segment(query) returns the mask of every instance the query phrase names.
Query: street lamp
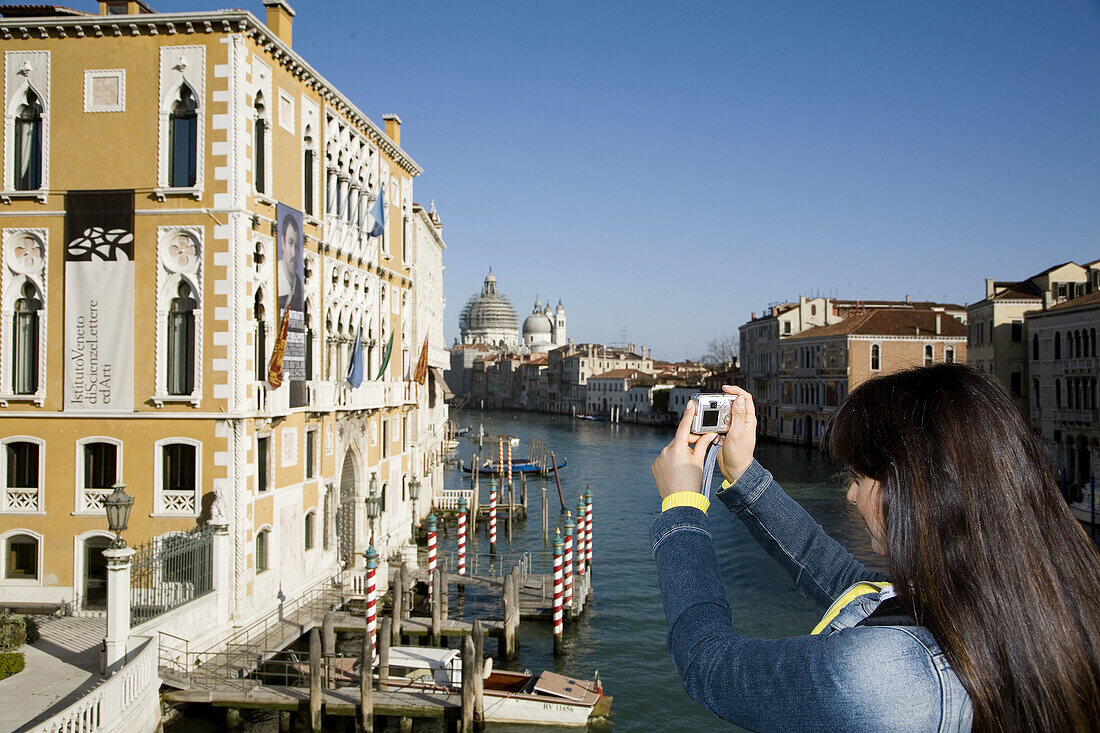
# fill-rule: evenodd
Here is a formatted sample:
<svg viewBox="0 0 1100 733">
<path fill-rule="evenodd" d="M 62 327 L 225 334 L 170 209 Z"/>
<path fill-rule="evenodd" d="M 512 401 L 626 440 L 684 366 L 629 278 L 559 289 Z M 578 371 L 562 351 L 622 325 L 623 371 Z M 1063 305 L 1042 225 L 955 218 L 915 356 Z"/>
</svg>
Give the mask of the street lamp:
<svg viewBox="0 0 1100 733">
<path fill-rule="evenodd" d="M 365 500 L 367 516 L 370 521 L 371 529 L 371 543 L 373 546 L 374 534 L 374 521 L 380 517 L 382 508 L 381 503 L 381 498 L 378 493 L 378 479 L 376 473 L 372 473 L 369 484 L 369 493 Z"/>
<path fill-rule="evenodd" d="M 414 475 L 408 486 L 409 492 L 409 496 L 413 504 L 412 519 L 412 526 L 411 535 L 415 541 L 416 533 L 416 529 L 418 517 L 417 506 L 417 501 L 420 493 L 421 483 L 418 478 Z"/>
<path fill-rule="evenodd" d="M 121 537 L 121 533 L 127 529 L 130 512 L 135 499 L 125 492 L 125 484 L 120 482 L 113 485 L 114 492 L 104 499 L 104 504 L 110 531 L 115 532 L 115 539 L 111 545 L 111 549 L 120 549 L 126 547 L 126 543 Z"/>
</svg>

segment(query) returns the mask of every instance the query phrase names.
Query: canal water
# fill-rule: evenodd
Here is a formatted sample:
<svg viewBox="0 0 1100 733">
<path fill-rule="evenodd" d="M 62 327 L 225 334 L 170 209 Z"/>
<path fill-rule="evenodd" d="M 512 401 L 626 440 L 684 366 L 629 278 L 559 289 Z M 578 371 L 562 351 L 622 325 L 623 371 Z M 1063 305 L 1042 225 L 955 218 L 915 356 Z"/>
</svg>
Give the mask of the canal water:
<svg viewBox="0 0 1100 733">
<path fill-rule="evenodd" d="M 666 628 L 648 537 L 649 524 L 660 508 L 649 465 L 672 435 L 671 428 L 583 421 L 563 416 L 462 410 L 455 421 L 473 428 L 460 442 L 457 453 L 469 466 L 479 425 L 489 434 L 509 434 L 521 439 L 521 447 L 512 449 L 519 458 L 532 438 L 543 441 L 569 463 L 559 472 L 567 507 L 575 511 L 578 495 L 587 485 L 592 488 L 594 512 L 594 594 L 581 619 L 566 629 L 565 655 L 555 659 L 549 622 L 524 621 L 520 628 L 520 660 L 499 666 L 537 671 L 547 669 L 587 679 L 598 671 L 606 692 L 614 697 L 610 721 L 590 726 L 591 731 L 671 731 L 731 728 L 693 702 L 684 692 L 665 647 Z M 736 628 L 744 634 L 770 638 L 807 633 L 821 616 L 811 603 L 796 593 L 788 576 L 758 547 L 747 531 L 716 502 L 709 513 L 713 536 Z M 759 461 L 770 469 L 782 486 L 861 561 L 881 568 L 859 517 L 846 504 L 837 474 L 838 467 L 826 461 L 815 449 L 764 443 L 756 450 Z M 535 558 L 535 572 L 549 572 L 541 529 L 541 494 L 546 489 L 552 538 L 554 527 L 565 524 L 553 475 L 528 481 L 529 518 L 514 525 L 512 544 L 508 543 L 503 523 L 498 525 L 498 550 L 511 556 L 529 551 Z M 479 612 L 482 617 L 499 617 L 499 600 L 451 597 L 452 617 Z M 246 720 L 246 730 L 265 732 L 279 729 L 272 716 L 256 715 Z M 210 721 L 190 718 L 171 727 L 174 733 L 214 730 Z M 470 552 L 489 553 L 485 522 L 478 525 L 479 537 L 471 543 Z M 446 488 L 467 488 L 469 476 L 448 468 Z M 443 553 L 455 550 L 454 528 L 439 544 Z M 490 726 L 497 733 L 532 732 L 532 728 Z M 482 501 L 488 503 L 488 481 L 481 480 Z M 359 642 L 348 639 L 348 653 L 356 653 Z M 497 642 L 489 639 L 485 650 L 493 655 Z"/>
</svg>

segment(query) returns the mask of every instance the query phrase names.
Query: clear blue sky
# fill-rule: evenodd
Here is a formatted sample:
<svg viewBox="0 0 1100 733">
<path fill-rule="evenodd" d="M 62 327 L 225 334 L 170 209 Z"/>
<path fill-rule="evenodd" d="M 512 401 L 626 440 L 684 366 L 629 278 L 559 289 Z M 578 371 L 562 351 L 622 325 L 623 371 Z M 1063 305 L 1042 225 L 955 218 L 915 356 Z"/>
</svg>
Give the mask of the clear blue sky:
<svg viewBox="0 0 1100 733">
<path fill-rule="evenodd" d="M 1020 279 L 1061 261 L 1100 259 L 1100 4 L 1097 0 L 950 2 L 601 2 L 561 0 L 538 2 L 297 2 L 293 46 L 379 124 L 383 113 L 396 112 L 403 118 L 403 146 L 426 170 L 413 186 L 420 203 L 435 199 L 444 222 L 448 342 L 457 335 L 458 312 L 491 267 L 523 319 L 537 295 L 566 303 L 570 335 L 578 340 L 617 342 L 625 325 L 629 341 L 650 345 L 661 359 L 700 355 L 710 337 L 731 332 L 771 302 L 817 292 L 852 298 L 914 298 L 972 302 L 984 296 L 984 278 Z M 159 11 L 218 6 L 150 0 Z M 260 0 L 245 0 L 242 5 L 263 19 Z"/>
</svg>

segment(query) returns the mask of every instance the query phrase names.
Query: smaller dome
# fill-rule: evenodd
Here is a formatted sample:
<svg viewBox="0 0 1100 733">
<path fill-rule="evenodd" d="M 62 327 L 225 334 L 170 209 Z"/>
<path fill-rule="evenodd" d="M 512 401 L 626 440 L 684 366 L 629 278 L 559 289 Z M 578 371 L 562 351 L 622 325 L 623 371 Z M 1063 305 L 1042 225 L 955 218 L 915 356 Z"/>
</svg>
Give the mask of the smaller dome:
<svg viewBox="0 0 1100 733">
<path fill-rule="evenodd" d="M 552 330 L 552 325 L 549 318 L 541 313 L 535 312 L 528 316 L 523 325 L 523 336 L 538 334 L 550 334 Z"/>
<path fill-rule="evenodd" d="M 564 307 L 560 299 L 559 300 L 557 306 L 556 305 L 555 313 L 559 315 L 564 315 L 565 311 Z"/>
</svg>

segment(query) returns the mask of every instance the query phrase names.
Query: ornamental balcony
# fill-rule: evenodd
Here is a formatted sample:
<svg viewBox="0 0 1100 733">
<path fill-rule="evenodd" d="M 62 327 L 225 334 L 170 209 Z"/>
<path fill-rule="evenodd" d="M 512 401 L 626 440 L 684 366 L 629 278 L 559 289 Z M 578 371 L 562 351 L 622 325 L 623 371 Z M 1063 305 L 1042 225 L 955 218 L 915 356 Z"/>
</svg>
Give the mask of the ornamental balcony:
<svg viewBox="0 0 1100 733">
<path fill-rule="evenodd" d="M 1098 361 L 1096 357 L 1079 358 L 1065 359 L 1061 361 L 1065 375 L 1091 375 L 1097 373 L 1097 365 Z"/>
<path fill-rule="evenodd" d="M 1092 409 L 1070 409 L 1061 408 L 1053 410 L 1053 418 L 1056 422 L 1067 423 L 1081 424 L 1095 427 L 1100 426 L 1100 410 Z"/>
</svg>

